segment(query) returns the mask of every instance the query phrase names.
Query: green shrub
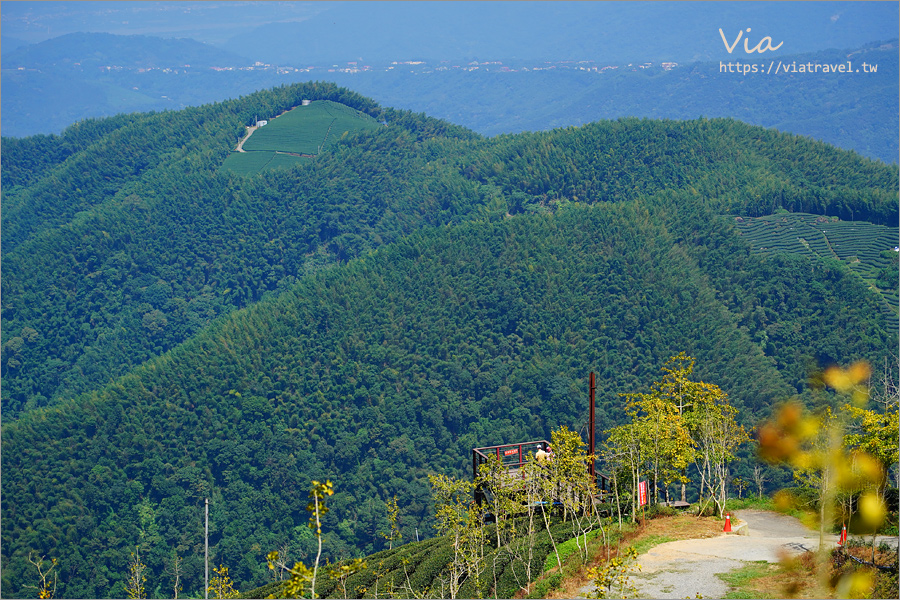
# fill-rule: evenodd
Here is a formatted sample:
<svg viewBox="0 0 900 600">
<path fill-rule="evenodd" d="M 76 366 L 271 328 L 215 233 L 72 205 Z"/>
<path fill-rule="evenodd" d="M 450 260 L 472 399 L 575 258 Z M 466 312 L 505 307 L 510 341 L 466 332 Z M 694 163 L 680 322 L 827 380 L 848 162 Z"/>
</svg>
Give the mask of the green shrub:
<svg viewBox="0 0 900 600">
<path fill-rule="evenodd" d="M 527 598 L 542 598 L 546 596 L 550 590 L 554 590 L 559 589 L 563 578 L 563 573 L 558 572 L 549 575 L 549 576 L 540 580 L 536 583 L 534 588 Z"/>
<path fill-rule="evenodd" d="M 678 510 L 672 507 L 660 504 L 656 504 L 648 507 L 646 511 L 646 517 L 652 519 L 662 517 L 668 517 L 678 515 Z"/>
<path fill-rule="evenodd" d="M 577 542 L 574 537 L 558 545 L 557 548 L 562 563 L 565 564 L 568 557 L 574 553 L 578 552 L 578 544 L 584 547 L 585 542 L 583 536 L 579 536 Z M 552 550 L 545 560 L 543 569 L 545 572 L 557 566 L 556 558 Z M 587 533 L 587 540 L 590 540 L 601 534 L 601 529 L 596 529 Z"/>
<path fill-rule="evenodd" d="M 774 510 L 774 504 L 770 498 L 766 496 L 762 498 L 755 496 L 748 496 L 748 497 L 741 499 L 730 498 L 726 500 L 726 511 L 732 511 L 745 509 Z"/>
</svg>

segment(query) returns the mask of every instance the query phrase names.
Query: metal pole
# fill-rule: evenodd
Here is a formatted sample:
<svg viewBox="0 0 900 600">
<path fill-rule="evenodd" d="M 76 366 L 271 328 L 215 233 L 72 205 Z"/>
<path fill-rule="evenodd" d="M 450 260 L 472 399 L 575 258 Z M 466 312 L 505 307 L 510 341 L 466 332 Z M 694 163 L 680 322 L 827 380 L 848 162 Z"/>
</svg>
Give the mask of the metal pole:
<svg viewBox="0 0 900 600">
<path fill-rule="evenodd" d="M 209 572 L 208 563 L 208 523 L 209 501 L 207 497 L 205 500 L 205 574 L 204 599 L 208 600 L 208 585 L 209 577 L 208 570 Z"/>
<path fill-rule="evenodd" d="M 588 434 L 589 440 L 589 453 L 591 457 L 590 466 L 590 471 L 591 477 L 595 480 L 596 476 L 595 469 L 595 462 L 593 458 L 595 451 L 595 373 L 592 371 L 589 378 L 589 401 L 590 405 L 589 416 L 589 430 Z"/>
</svg>

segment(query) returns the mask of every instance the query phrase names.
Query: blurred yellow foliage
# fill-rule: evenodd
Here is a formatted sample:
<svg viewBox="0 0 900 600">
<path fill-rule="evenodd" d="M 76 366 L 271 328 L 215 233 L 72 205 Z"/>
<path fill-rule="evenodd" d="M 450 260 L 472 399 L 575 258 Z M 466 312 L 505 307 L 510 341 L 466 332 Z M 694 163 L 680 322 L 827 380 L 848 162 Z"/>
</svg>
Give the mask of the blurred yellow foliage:
<svg viewBox="0 0 900 600">
<path fill-rule="evenodd" d="M 826 383 L 836 390 L 842 393 L 847 393 L 852 391 L 857 386 L 867 381 L 871 375 L 871 369 L 866 361 L 860 361 L 845 369 L 835 366 L 829 367 L 825 372 L 823 377 Z"/>
<path fill-rule="evenodd" d="M 859 509 L 860 515 L 867 526 L 873 529 L 881 525 L 886 516 L 887 510 L 884 501 L 876 494 L 872 492 L 867 492 L 859 499 Z"/>
<path fill-rule="evenodd" d="M 821 379 L 835 391 L 850 397 L 850 403 L 837 415 L 826 409 L 819 415 L 807 414 L 799 403 L 790 403 L 783 406 L 771 420 L 761 425 L 758 431 L 759 456 L 767 462 L 790 465 L 794 470 L 794 477 L 818 492 L 819 513 L 806 509 L 801 519 L 808 526 L 818 525 L 820 529 L 820 549 L 824 540 L 824 530 L 831 525 L 834 502 L 838 493 L 863 493 L 858 500 L 858 510 L 862 524 L 873 531 L 880 527 L 887 515 L 887 508 L 879 492 L 885 479 L 886 468 L 897 456 L 890 451 L 881 452 L 881 446 L 891 446 L 894 442 L 878 444 L 874 434 L 844 436 L 846 421 L 849 417 L 864 418 L 863 427 L 879 434 L 887 440 L 897 440 L 896 415 L 885 417 L 863 410 L 868 400 L 867 383 L 872 371 L 866 362 L 858 362 L 845 369 L 833 366 L 824 372 Z M 858 570 L 833 583 L 837 597 L 868 597 L 875 583 L 874 575 L 870 571 Z M 783 491 L 775 494 L 774 501 L 778 509 L 797 508 L 794 497 Z"/>
<path fill-rule="evenodd" d="M 875 583 L 875 576 L 873 572 L 869 570 L 859 570 L 841 578 L 836 587 L 836 596 L 840 598 L 869 598 Z"/>
</svg>

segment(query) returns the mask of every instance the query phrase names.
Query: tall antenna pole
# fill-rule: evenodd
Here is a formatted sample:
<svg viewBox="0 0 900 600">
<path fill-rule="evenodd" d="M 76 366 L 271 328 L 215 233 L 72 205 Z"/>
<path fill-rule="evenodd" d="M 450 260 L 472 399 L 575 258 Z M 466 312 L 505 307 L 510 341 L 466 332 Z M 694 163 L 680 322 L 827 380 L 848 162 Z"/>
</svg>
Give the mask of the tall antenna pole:
<svg viewBox="0 0 900 600">
<path fill-rule="evenodd" d="M 208 585 L 209 577 L 208 570 L 209 572 L 208 563 L 208 533 L 209 529 L 208 524 L 209 504 L 209 500 L 207 497 L 205 500 L 205 574 L 204 599 L 208 600 Z"/>
<path fill-rule="evenodd" d="M 592 457 L 590 463 L 590 471 L 591 477 L 595 479 L 596 475 L 595 470 L 595 462 L 593 457 L 595 452 L 595 373 L 592 371 L 589 378 L 589 402 L 590 406 L 589 413 L 589 428 L 588 435 L 589 455 Z"/>
</svg>

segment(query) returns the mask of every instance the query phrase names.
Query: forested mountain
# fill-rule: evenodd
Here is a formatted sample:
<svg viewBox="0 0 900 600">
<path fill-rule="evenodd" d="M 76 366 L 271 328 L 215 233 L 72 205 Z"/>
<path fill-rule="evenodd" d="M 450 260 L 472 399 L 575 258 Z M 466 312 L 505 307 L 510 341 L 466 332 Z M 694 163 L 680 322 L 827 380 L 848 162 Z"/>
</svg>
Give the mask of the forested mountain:
<svg viewBox="0 0 900 600">
<path fill-rule="evenodd" d="M 599 373 L 599 431 L 623 417 L 619 394 L 646 387 L 668 357 L 683 350 L 697 358 L 697 376 L 726 390 L 748 426 L 780 399 L 803 391 L 810 365 L 865 358 L 879 362 L 898 342 L 878 308 L 882 298 L 844 264 L 802 256 L 755 254 L 734 227 L 735 218 L 787 210 L 869 221 L 896 229 L 898 171 L 891 167 L 816 142 L 723 119 L 679 122 L 626 119 L 540 133 L 485 138 L 442 121 L 387 108 L 328 83 L 289 86 L 194 110 L 87 122 L 60 135 L 3 142 L 4 197 L 3 356 L 3 587 L 9 597 L 25 595 L 33 578 L 27 552 L 59 557 L 64 597 L 123 597 L 128 549 L 141 542 L 154 585 L 169 586 L 163 570 L 173 550 L 185 558 L 185 587 L 198 591 L 202 577 L 202 501 L 211 496 L 212 560 L 227 564 L 242 588 L 266 582 L 265 553 L 289 541 L 300 555 L 313 549 L 305 509 L 308 480 L 330 478 L 337 491 L 326 519 L 330 557 L 380 550 L 386 526 L 383 499 L 398 495 L 405 539 L 428 530 L 427 472 L 464 474 L 472 446 L 546 437 L 559 424 L 581 431 L 585 418 L 584 388 L 588 371 Z M 254 117 L 275 116 L 306 99 L 328 99 L 367 112 L 388 125 L 348 136 L 307 164 L 254 176 L 221 173 L 218 169 Z"/>
<path fill-rule="evenodd" d="M 63 557 L 66 597 L 120 596 L 128 546 L 140 541 L 139 529 L 159 532 L 144 546 L 145 560 L 160 582 L 164 560 L 174 548 L 188 560 L 185 579 L 196 583 L 202 571 L 202 497 L 212 495 L 213 560 L 228 564 L 237 582 L 260 585 L 267 576 L 262 559 L 267 551 L 291 540 L 302 553 L 310 552 L 303 491 L 308 479 L 332 478 L 338 491 L 327 519 L 330 556 L 378 549 L 377 532 L 385 528 L 382 500 L 398 495 L 408 540 L 415 525 L 426 532 L 429 503 L 425 474 L 433 471 L 464 474 L 470 447 L 540 437 L 561 423 L 580 430 L 585 417 L 584 378 L 589 368 L 599 372 L 599 428 L 617 423 L 622 411 L 618 391 L 636 389 L 653 376 L 666 355 L 683 348 L 697 355 L 705 379 L 721 382 L 747 418 L 792 392 L 774 366 L 724 306 L 697 262 L 656 221 L 657 209 L 630 202 L 563 209 L 553 216 L 537 215 L 437 229 L 387 248 L 366 259 L 310 277 L 287 293 L 221 321 L 188 342 L 101 391 L 52 409 L 31 412 L 4 429 L 4 520 L 5 588 L 14 594 L 27 579 L 23 557 L 29 548 Z M 889 336 L 870 321 L 872 297 L 849 275 L 801 261 L 773 264 L 735 251 L 728 259 L 741 260 L 746 286 L 728 286 L 765 316 L 785 327 L 821 320 L 829 326 L 789 333 L 777 341 L 788 363 L 805 347 L 790 337 L 800 332 L 810 345 L 856 357 L 887 349 Z M 791 294 L 793 288 L 816 290 L 818 302 Z"/>
<path fill-rule="evenodd" d="M 485 140 L 467 131 L 404 113 L 385 111 L 383 117 L 397 124 L 347 139 L 312 165 L 251 179 L 216 172 L 242 127 L 258 115 L 276 115 L 305 98 L 341 98 L 375 114 L 380 110 L 372 103 L 326 84 L 294 86 L 198 109 L 113 120 L 122 125 L 104 135 L 102 121 L 74 128 L 59 138 L 37 138 L 12 142 L 2 156 L 9 173 L 3 201 L 4 303 L 3 407 L 6 417 L 87 390 L 180 343 L 214 317 L 260 299 L 265 293 L 283 289 L 316 264 L 348 259 L 428 225 L 437 225 L 485 214 L 518 213 L 532 205 L 564 200 L 594 203 L 626 200 L 668 189 L 690 188 L 717 200 L 719 213 L 760 215 L 782 208 L 896 224 L 897 205 L 891 190 L 897 171 L 797 137 L 786 136 L 728 121 L 658 122 L 636 120 L 593 124 L 582 128 Z M 40 154 L 58 157 L 45 165 L 29 157 Z M 815 152 L 818 162 L 803 160 Z"/>
</svg>

